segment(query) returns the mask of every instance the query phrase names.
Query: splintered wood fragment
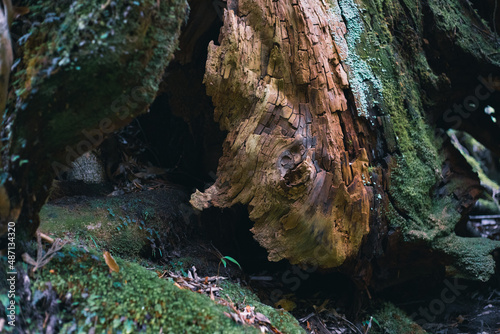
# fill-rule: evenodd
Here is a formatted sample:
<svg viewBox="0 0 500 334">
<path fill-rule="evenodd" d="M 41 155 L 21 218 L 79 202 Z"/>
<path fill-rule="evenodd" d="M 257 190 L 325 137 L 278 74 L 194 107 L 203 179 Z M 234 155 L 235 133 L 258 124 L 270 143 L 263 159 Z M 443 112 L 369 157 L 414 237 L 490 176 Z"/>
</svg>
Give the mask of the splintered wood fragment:
<svg viewBox="0 0 500 334">
<path fill-rule="evenodd" d="M 197 274 L 197 270 L 195 266 L 194 267 L 193 265 L 192 270 L 194 277 L 195 280 L 199 280 L 200 279 L 198 275 Z"/>
</svg>

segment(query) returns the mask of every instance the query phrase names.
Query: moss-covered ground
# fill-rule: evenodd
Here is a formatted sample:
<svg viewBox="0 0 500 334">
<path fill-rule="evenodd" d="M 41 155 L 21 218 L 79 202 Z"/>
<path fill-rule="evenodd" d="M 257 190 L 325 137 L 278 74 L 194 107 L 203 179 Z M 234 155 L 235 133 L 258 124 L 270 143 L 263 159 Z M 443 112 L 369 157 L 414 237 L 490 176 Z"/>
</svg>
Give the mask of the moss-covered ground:
<svg viewBox="0 0 500 334">
<path fill-rule="evenodd" d="M 61 333 L 211 333 L 259 333 L 255 327 L 240 325 L 223 313 L 232 311 L 229 307 L 218 303 L 207 296 L 177 287 L 172 281 L 159 277 L 165 270 L 174 271 L 184 275 L 194 264 L 198 269 L 198 274 L 203 275 L 205 270 L 213 273 L 213 268 L 208 269 L 202 265 L 205 260 L 185 254 L 173 259 L 157 248 L 156 258 L 162 258 L 161 262 L 152 261 L 153 256 L 150 243 L 173 242 L 179 238 L 173 225 L 178 224 L 186 233 L 188 222 L 172 214 L 185 199 L 181 190 L 167 189 L 113 197 L 95 198 L 77 197 L 58 200 L 45 205 L 42 210 L 40 230 L 53 237 L 64 238 L 70 242 L 44 267 L 36 272 L 32 278 L 31 290 L 35 305 L 52 289 L 59 299 L 58 318 Z M 251 291 L 238 284 L 220 280 L 220 285 L 223 289 L 220 297 L 240 305 L 250 305 L 270 319 L 274 327 L 284 333 L 305 333 L 296 320 L 285 310 L 277 310 L 261 303 Z M 103 257 L 106 250 L 111 252 L 120 268 L 119 272 L 111 272 Z M 40 322 L 33 319 L 31 331 L 35 333 L 39 328 Z M 206 257 L 214 256 L 207 252 Z"/>
<path fill-rule="evenodd" d="M 165 268 L 146 261 L 148 269 L 132 261 L 114 256 L 120 272 L 111 271 L 102 254 L 94 249 L 68 244 L 52 258 L 50 262 L 31 276 L 31 306 L 27 306 L 25 301 L 16 300 L 23 310 L 18 309 L 17 314 L 25 319 L 28 325 L 25 329 L 27 333 L 39 333 L 43 320 L 28 317 L 33 315 L 32 308 L 43 309 L 44 303 L 51 305 L 60 305 L 45 310 L 47 318 L 54 316 L 58 319 L 57 330 L 61 333 L 226 333 L 260 333 L 256 328 L 236 322 L 225 314 L 233 311 L 229 306 L 210 299 L 207 295 L 200 294 L 186 289 L 182 289 L 172 281 L 159 277 Z M 221 297 L 238 306 L 250 306 L 267 317 L 275 328 L 284 333 L 304 333 L 297 320 L 284 310 L 277 310 L 260 302 L 252 292 L 235 283 L 221 281 Z M 183 272 L 190 263 L 179 261 L 168 268 Z M 4 333 L 16 333 L 16 329 L 6 326 Z M 57 300 L 47 300 L 50 295 L 56 296 Z M 2 297 L 0 303 L 9 302 Z"/>
<path fill-rule="evenodd" d="M 68 237 L 82 245 L 99 250 L 108 250 L 123 257 L 134 258 L 141 256 L 161 258 L 167 250 L 169 245 L 175 244 L 192 226 L 190 207 L 186 205 L 188 197 L 182 190 L 176 189 L 161 190 L 128 194 L 117 197 L 94 198 L 82 197 L 68 198 L 45 204 L 40 213 L 41 225 L 40 230 L 48 235 L 61 238 Z M 178 210 L 184 206 L 186 210 Z"/>
<path fill-rule="evenodd" d="M 412 321 L 408 315 L 390 303 L 383 303 L 375 313 L 373 317 L 377 320 L 378 324 L 373 323 L 372 330 L 371 332 L 375 334 L 423 334 L 428 333 L 418 325 Z"/>
<path fill-rule="evenodd" d="M 179 289 L 172 282 L 159 278 L 157 274 L 137 264 L 116 258 L 121 270 L 117 273 L 110 271 L 101 254 L 93 251 L 87 252 L 80 248 L 68 246 L 56 255 L 48 265 L 35 275 L 32 287 L 33 295 L 48 288 L 47 283 L 57 292 L 58 296 L 71 296 L 71 309 L 62 309 L 60 315 L 62 322 L 61 333 L 140 333 L 258 333 L 254 328 L 240 326 L 222 313 L 228 309 L 215 303 L 207 297 L 190 291 Z"/>
</svg>

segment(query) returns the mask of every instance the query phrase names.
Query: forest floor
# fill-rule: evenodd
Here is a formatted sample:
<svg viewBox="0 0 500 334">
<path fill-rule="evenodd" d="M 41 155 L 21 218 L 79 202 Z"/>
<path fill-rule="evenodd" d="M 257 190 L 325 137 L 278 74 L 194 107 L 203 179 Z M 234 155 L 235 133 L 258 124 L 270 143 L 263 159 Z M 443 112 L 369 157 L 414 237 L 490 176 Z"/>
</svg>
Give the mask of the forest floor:
<svg viewBox="0 0 500 334">
<path fill-rule="evenodd" d="M 76 247 L 99 257 L 109 250 L 123 267 L 127 263 L 135 263 L 155 274 L 159 279 L 166 278 L 173 282 L 179 289 L 201 291 L 208 300 L 226 306 L 225 317 L 234 323 L 253 322 L 252 326 L 273 333 L 297 333 L 302 332 L 319 334 L 342 333 L 438 333 L 442 334 L 477 333 L 500 333 L 500 275 L 483 284 L 450 277 L 439 280 L 430 277 L 380 291 L 373 291 L 368 299 L 365 292 L 359 292 L 348 279 L 337 273 L 314 271 L 292 266 L 284 261 L 272 264 L 266 260 L 264 250 L 254 244 L 246 223 L 241 223 L 246 232 L 234 226 L 237 212 L 221 218 L 216 211 L 202 217 L 188 210 L 179 215 L 172 212 L 182 210 L 189 197 L 184 189 L 174 187 L 112 197 L 92 197 L 82 196 L 66 197 L 49 202 L 42 211 L 40 231 L 52 237 L 65 239 L 69 244 L 64 247 Z M 78 306 L 73 305 L 74 322 L 89 321 L 83 316 L 76 316 Z M 231 327 L 228 333 L 244 332 Z M 288 312 L 297 319 L 295 323 L 288 318 Z M 37 278 L 47 280 L 46 274 Z M 217 222 L 206 224 L 207 219 Z M 34 286 L 39 286 L 35 278 Z M 57 287 L 57 282 L 50 283 Z"/>
</svg>

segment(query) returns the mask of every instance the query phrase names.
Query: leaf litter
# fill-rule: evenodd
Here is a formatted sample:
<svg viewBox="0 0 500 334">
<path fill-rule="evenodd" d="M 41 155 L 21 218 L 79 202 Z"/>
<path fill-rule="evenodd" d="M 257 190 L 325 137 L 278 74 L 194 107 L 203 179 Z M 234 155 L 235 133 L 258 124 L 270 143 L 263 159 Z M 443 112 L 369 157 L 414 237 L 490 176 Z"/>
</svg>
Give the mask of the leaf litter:
<svg viewBox="0 0 500 334">
<path fill-rule="evenodd" d="M 227 280 L 227 277 L 217 276 L 198 276 L 196 267 L 194 265 L 191 269 L 187 270 L 187 276 L 177 272 L 166 271 L 158 274 L 159 278 L 172 280 L 176 286 L 181 289 L 188 289 L 194 292 L 206 295 L 211 299 L 217 303 L 228 307 L 229 311 L 223 313 L 228 317 L 239 323 L 259 329 L 261 333 L 266 333 L 283 334 L 276 327 L 272 325 L 270 320 L 263 314 L 255 311 L 255 307 L 247 305 L 239 304 L 234 303 L 228 295 L 223 295 L 223 288 L 217 285 L 220 280 Z"/>
</svg>

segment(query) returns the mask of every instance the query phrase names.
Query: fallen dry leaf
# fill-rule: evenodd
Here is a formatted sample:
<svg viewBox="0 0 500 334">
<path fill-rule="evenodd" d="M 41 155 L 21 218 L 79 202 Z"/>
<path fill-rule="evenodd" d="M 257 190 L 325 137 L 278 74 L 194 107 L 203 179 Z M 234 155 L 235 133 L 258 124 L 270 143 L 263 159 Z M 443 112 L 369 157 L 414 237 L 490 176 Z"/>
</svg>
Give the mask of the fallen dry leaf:
<svg viewBox="0 0 500 334">
<path fill-rule="evenodd" d="M 296 303 L 290 300 L 286 299 L 282 299 L 275 303 L 276 308 L 277 307 L 281 307 L 287 311 L 291 311 L 296 308 Z"/>
<path fill-rule="evenodd" d="M 115 260 L 109 252 L 110 251 L 104 251 L 103 255 L 104 259 L 110 270 L 111 271 L 119 272 L 120 269 L 118 265 Z"/>
<path fill-rule="evenodd" d="M 270 320 L 264 315 L 262 313 L 256 312 L 255 315 L 255 319 L 260 322 L 264 323 L 271 324 Z"/>
</svg>

